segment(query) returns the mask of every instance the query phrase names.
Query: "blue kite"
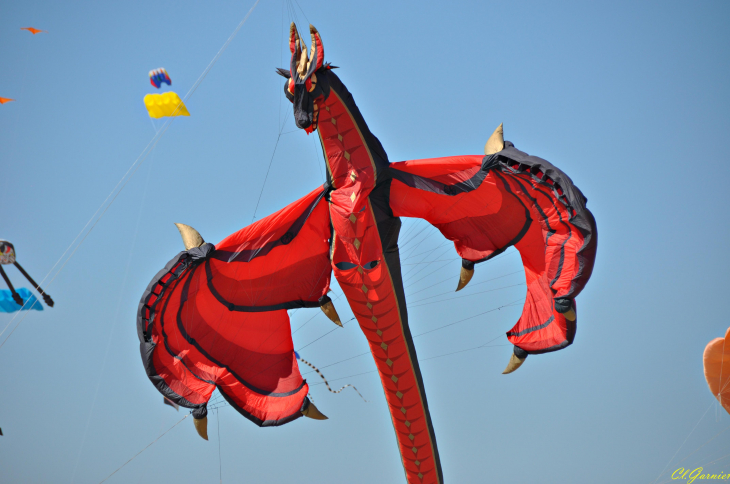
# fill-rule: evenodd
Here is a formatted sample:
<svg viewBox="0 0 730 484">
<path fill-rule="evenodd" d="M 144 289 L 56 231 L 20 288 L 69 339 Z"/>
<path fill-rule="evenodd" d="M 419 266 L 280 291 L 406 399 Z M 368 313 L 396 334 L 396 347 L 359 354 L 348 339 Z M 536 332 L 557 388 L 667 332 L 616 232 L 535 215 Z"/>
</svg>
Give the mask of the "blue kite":
<svg viewBox="0 0 730 484">
<path fill-rule="evenodd" d="M 15 293 L 21 298 L 23 303 L 19 304 L 14 300 L 13 293 L 9 290 L 0 290 L 0 312 L 7 313 L 11 313 L 20 310 L 35 310 L 42 311 L 43 307 L 32 292 L 26 288 L 18 288 Z"/>
<path fill-rule="evenodd" d="M 160 68 L 149 71 L 150 83 L 155 87 L 159 89 L 162 83 L 164 83 L 171 87 L 171 80 L 165 68 Z"/>
</svg>

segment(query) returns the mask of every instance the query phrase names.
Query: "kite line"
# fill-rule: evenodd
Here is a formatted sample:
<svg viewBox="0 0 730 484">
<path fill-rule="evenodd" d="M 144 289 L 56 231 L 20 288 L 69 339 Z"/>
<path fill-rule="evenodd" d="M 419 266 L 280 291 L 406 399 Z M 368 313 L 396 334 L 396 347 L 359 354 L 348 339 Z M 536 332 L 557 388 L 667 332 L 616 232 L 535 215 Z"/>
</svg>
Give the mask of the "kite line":
<svg viewBox="0 0 730 484">
<path fill-rule="evenodd" d="M 171 427 L 159 436 L 144 448 L 141 450 L 121 466 L 118 468 L 104 479 L 98 483 L 101 484 L 106 481 L 116 473 L 128 464 L 138 456 L 150 447 L 184 420 L 191 414 L 187 414 Z"/>
<path fill-rule="evenodd" d="M 110 192 L 105 199 L 42 280 L 42 286 L 63 259 L 63 263 L 45 286 L 49 287 L 53 282 L 96 226 L 134 175 L 146 158 L 152 152 L 175 118 L 170 117 L 155 135 Z M 174 116 L 197 89 L 236 35 L 246 22 L 261 0 L 257 0 L 207 66 L 199 77 L 175 109 Z M 0 345 L 0 350 L 23 321 L 28 312 L 19 311 L 0 332 L 0 336 L 5 332 L 19 314 L 23 312 L 22 316 Z M 78 244 L 74 247 L 75 242 L 81 238 Z M 73 251 L 66 257 L 73 246 Z M 94 219 L 99 214 L 98 218 Z"/>
</svg>

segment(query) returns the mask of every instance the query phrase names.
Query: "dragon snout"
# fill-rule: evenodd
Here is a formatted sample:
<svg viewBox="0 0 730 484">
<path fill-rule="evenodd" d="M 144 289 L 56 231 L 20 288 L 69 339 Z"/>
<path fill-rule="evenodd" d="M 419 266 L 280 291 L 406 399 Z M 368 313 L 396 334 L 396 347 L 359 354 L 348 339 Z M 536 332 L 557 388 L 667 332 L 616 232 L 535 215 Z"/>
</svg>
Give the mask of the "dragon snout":
<svg viewBox="0 0 730 484">
<path fill-rule="evenodd" d="M 302 129 L 306 129 L 311 127 L 314 121 L 314 105 L 312 97 L 306 90 L 298 86 L 297 87 L 293 103 L 295 123 L 298 128 Z"/>
<path fill-rule="evenodd" d="M 297 127 L 301 129 L 305 129 L 311 126 L 312 122 L 312 117 L 311 113 L 300 111 L 295 111 L 295 123 Z"/>
</svg>

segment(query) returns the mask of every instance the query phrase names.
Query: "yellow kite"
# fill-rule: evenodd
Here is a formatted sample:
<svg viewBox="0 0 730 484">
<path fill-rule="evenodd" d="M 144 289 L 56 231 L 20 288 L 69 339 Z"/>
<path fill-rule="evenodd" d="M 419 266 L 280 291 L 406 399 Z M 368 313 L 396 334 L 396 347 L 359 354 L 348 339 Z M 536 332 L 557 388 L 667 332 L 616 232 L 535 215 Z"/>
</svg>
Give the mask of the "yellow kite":
<svg viewBox="0 0 730 484">
<path fill-rule="evenodd" d="M 176 93 L 171 91 L 160 94 L 149 94 L 144 97 L 144 102 L 149 114 L 151 118 L 156 118 L 175 116 L 190 116 L 186 106 Z"/>
</svg>

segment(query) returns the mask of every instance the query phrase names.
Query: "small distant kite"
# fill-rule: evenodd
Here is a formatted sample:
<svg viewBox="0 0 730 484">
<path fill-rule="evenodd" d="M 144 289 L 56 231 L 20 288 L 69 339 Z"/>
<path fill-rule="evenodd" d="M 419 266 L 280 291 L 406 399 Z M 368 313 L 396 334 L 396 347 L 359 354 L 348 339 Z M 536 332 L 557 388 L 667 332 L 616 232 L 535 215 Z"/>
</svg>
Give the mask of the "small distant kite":
<svg viewBox="0 0 730 484">
<path fill-rule="evenodd" d="M 730 327 L 726 332 L 725 338 L 716 338 L 707 344 L 703 354 L 704 372 L 711 393 L 730 414 Z"/>
<path fill-rule="evenodd" d="M 149 94 L 144 97 L 144 102 L 150 117 L 155 118 L 178 116 L 191 116 L 183 102 L 175 92 L 170 91 L 162 94 Z"/>
<path fill-rule="evenodd" d="M 22 310 L 35 310 L 42 311 L 43 307 L 34 295 L 27 288 L 21 287 L 23 288 L 18 288 L 13 291 L 7 290 L 0 290 L 0 313 L 10 313 Z M 14 294 L 21 299 L 16 300 Z"/>
<path fill-rule="evenodd" d="M 21 30 L 26 30 L 30 32 L 34 35 L 38 33 L 48 33 L 47 31 L 33 28 L 34 27 L 23 27 L 25 28 L 21 28 Z"/>
<path fill-rule="evenodd" d="M 171 87 L 171 80 L 165 68 L 160 68 L 149 71 L 150 82 L 153 86 L 159 89 L 162 83 L 164 83 Z"/>
<path fill-rule="evenodd" d="M 43 298 L 46 304 L 50 307 L 54 307 L 54 302 L 32 278 L 16 260 L 16 255 L 13 244 L 4 240 L 0 240 L 0 275 L 7 285 L 9 289 L 0 291 L 0 312 L 13 312 L 21 309 L 26 310 L 31 309 L 42 310 L 42 307 L 33 294 L 28 290 L 24 288 L 20 288 L 16 291 L 1 265 L 13 264 L 19 270 L 38 292 Z"/>
<path fill-rule="evenodd" d="M 15 101 L 15 99 L 7 98 L 0 97 L 0 105 L 8 102 Z"/>
</svg>

